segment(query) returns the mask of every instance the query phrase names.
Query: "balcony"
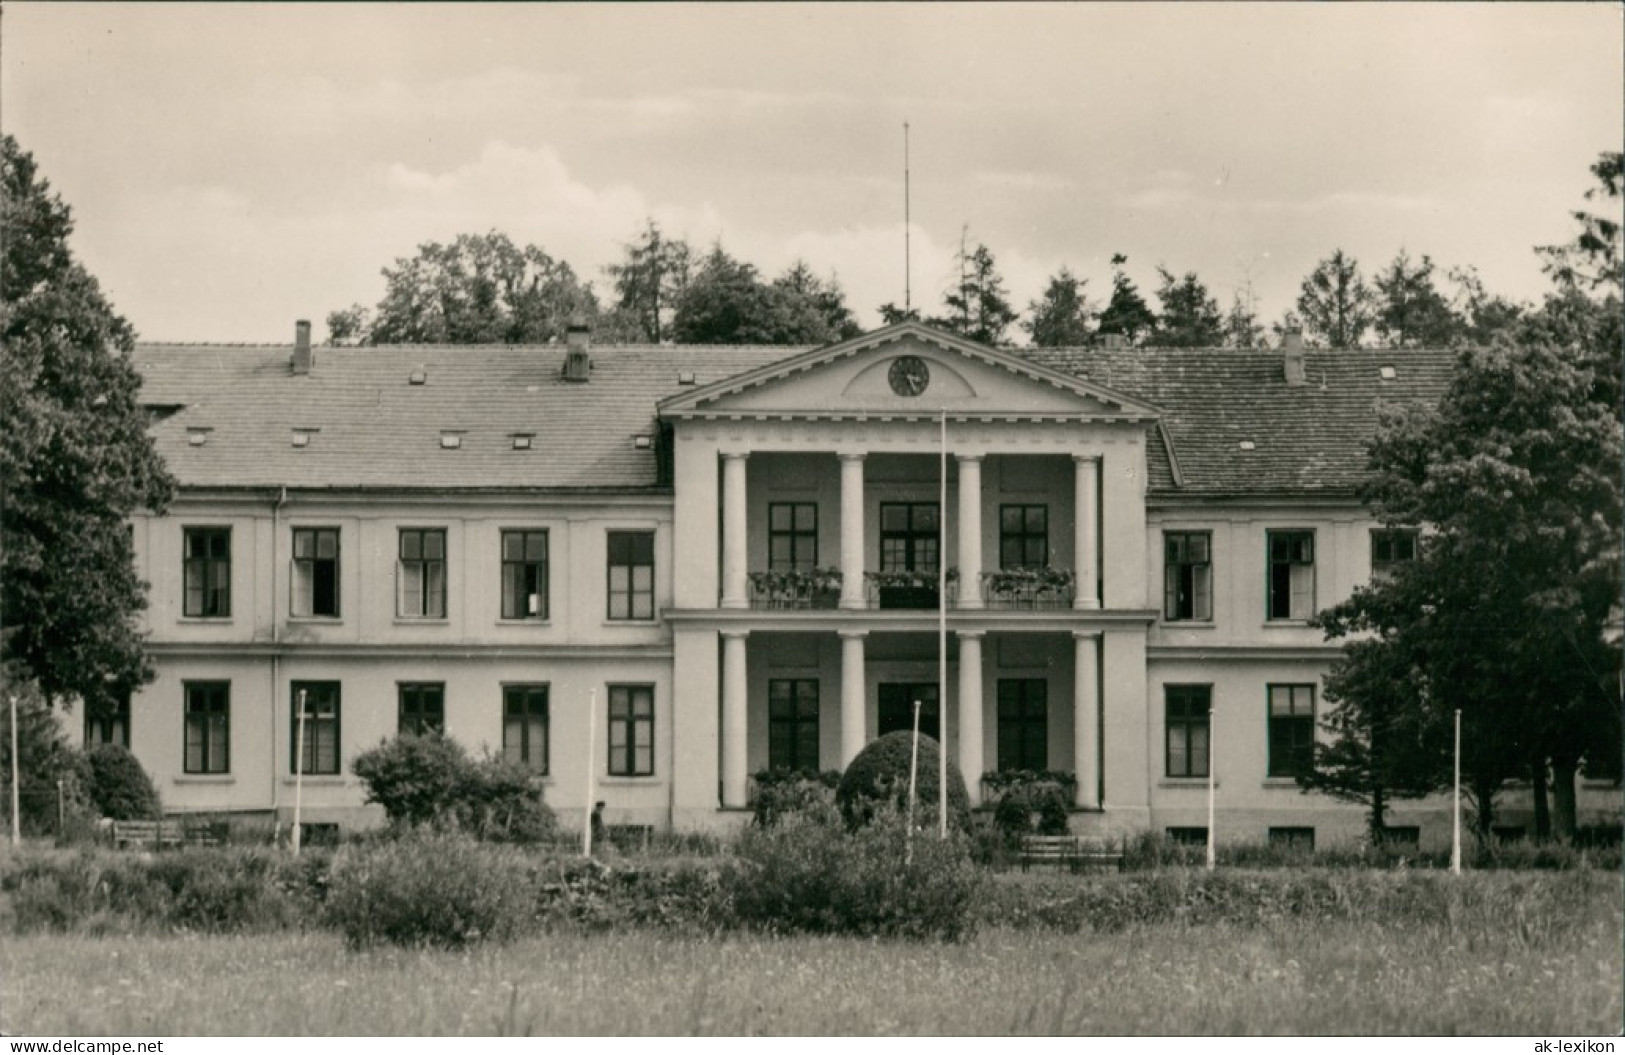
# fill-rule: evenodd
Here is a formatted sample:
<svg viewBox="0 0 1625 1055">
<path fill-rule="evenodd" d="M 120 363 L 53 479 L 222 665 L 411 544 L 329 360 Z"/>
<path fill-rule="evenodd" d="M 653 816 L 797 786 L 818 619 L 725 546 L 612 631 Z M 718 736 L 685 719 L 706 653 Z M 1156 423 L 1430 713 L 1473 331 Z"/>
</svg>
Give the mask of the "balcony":
<svg viewBox="0 0 1625 1055">
<path fill-rule="evenodd" d="M 1024 610 L 1047 610 L 1070 609 L 1074 602 L 1076 577 L 1069 568 L 1046 567 L 1021 567 L 984 572 L 980 575 L 984 605 L 988 609 Z"/>
<path fill-rule="evenodd" d="M 765 610 L 803 610 L 834 609 L 838 607 L 843 579 L 843 573 L 835 567 L 805 571 L 761 571 L 749 573 L 749 604 L 752 609 Z"/>
<path fill-rule="evenodd" d="M 1047 567 L 1015 568 L 980 573 L 979 577 L 983 609 L 1057 611 L 1073 609 L 1076 592 L 1076 575 L 1070 568 Z M 844 577 L 840 569 L 831 567 L 804 571 L 756 571 L 748 574 L 750 608 L 756 610 L 832 610 L 839 607 Z M 933 610 L 939 607 L 939 578 L 935 571 L 864 572 L 864 608 L 871 610 Z M 961 609 L 959 569 L 946 568 L 947 608 Z"/>
</svg>

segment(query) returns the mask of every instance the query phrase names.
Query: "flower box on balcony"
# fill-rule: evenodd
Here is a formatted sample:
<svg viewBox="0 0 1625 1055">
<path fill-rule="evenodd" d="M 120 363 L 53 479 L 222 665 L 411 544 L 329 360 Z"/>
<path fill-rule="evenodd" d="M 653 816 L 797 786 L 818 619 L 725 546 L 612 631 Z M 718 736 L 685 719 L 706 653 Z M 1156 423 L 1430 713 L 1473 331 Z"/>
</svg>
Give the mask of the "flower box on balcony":
<svg viewBox="0 0 1625 1055">
<path fill-rule="evenodd" d="M 1016 567 L 981 573 L 981 577 L 985 602 L 991 607 L 1026 609 L 1068 607 L 1074 598 L 1075 576 L 1070 569 L 1046 567 Z"/>
<path fill-rule="evenodd" d="M 832 609 L 838 606 L 843 576 L 839 569 L 828 568 L 809 571 L 775 571 L 753 572 L 749 574 L 752 607 L 772 609 Z"/>
</svg>

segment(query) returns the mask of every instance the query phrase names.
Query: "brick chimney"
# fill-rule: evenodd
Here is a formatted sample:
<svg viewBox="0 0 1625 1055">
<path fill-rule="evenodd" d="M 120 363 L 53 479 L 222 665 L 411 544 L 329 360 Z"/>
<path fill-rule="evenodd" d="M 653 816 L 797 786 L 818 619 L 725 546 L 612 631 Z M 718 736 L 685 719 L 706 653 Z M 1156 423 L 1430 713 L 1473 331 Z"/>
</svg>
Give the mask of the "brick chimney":
<svg viewBox="0 0 1625 1055">
<path fill-rule="evenodd" d="M 1301 331 L 1297 329 L 1289 329 L 1282 333 L 1281 346 L 1284 356 L 1284 375 L 1286 384 L 1290 387 L 1299 387 L 1307 384 L 1305 354 Z"/>
<path fill-rule="evenodd" d="M 561 377 L 568 382 L 585 382 L 589 380 L 591 367 L 590 350 L 590 328 L 584 316 L 578 313 L 571 317 L 566 330 L 566 341 L 567 349 Z"/>
<path fill-rule="evenodd" d="M 310 375 L 314 364 L 314 353 L 311 345 L 310 330 L 311 323 L 307 320 L 297 320 L 296 325 L 296 336 L 292 359 L 292 374 L 301 376 Z"/>
<path fill-rule="evenodd" d="M 1102 347 L 1115 350 L 1127 347 L 1127 342 L 1125 336 L 1119 333 L 1109 333 L 1100 335 Z"/>
</svg>

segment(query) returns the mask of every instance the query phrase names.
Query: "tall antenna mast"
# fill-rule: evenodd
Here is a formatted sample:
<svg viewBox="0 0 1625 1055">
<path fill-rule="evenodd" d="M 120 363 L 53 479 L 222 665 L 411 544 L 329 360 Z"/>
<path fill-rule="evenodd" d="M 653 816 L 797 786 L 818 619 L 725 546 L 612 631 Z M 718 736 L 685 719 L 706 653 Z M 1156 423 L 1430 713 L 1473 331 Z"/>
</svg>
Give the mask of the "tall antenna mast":
<svg viewBox="0 0 1625 1055">
<path fill-rule="evenodd" d="M 903 126 L 904 131 L 905 179 L 904 187 L 905 193 L 905 316 L 911 312 L 911 219 L 909 153 L 909 123 L 906 119 Z"/>
</svg>

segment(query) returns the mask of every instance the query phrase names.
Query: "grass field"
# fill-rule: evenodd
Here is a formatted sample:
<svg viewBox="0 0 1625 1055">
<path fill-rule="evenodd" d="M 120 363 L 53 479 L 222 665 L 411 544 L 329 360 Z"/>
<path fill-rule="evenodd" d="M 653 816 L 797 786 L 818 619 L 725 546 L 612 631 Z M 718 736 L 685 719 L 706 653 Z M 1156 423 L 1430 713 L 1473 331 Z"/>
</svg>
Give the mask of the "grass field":
<svg viewBox="0 0 1625 1055">
<path fill-rule="evenodd" d="M 920 944 L 828 938 L 679 938 L 648 932 L 555 935 L 467 953 L 388 951 L 351 955 L 333 934 L 137 939 L 46 935 L 8 936 L 0 947 L 5 1032 L 28 1035 L 843 1034 L 1383 1034 L 1581 1035 L 1618 1033 L 1623 1019 L 1620 891 L 1610 885 L 1582 923 L 1558 941 L 1523 938 L 1511 929 L 1471 934 L 1445 926 L 1286 922 L 1266 927 L 1155 925 L 1108 936 L 991 929 L 960 945 Z"/>
</svg>

